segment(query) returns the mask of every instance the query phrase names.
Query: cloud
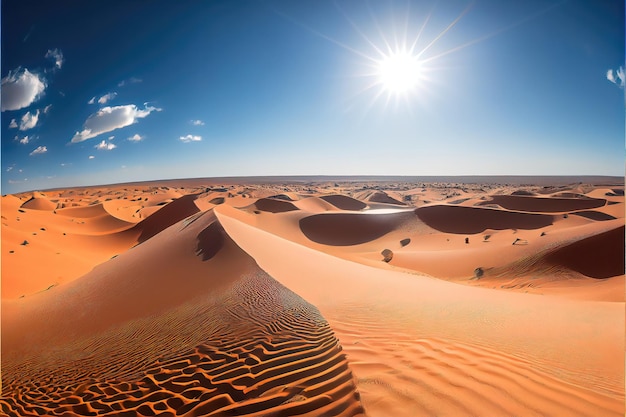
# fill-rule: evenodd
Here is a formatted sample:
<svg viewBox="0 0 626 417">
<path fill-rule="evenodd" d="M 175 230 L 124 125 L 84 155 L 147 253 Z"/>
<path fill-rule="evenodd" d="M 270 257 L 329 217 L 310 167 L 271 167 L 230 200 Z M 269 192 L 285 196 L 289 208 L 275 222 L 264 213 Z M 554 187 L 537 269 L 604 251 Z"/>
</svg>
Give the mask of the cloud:
<svg viewBox="0 0 626 417">
<path fill-rule="evenodd" d="M 115 149 L 117 146 L 115 144 L 102 140 L 102 142 L 101 142 L 95 146 L 96 149 L 101 150 L 105 150 L 109 151 Z"/>
<path fill-rule="evenodd" d="M 191 120 L 191 123 L 195 126 L 203 126 L 206 124 L 203 121 L 199 120 Z"/>
<path fill-rule="evenodd" d="M 91 155 L 87 158 L 89 159 L 90 159 L 90 160 L 95 158 L 95 156 Z"/>
<path fill-rule="evenodd" d="M 47 105 L 43 110 L 44 115 L 45 114 L 49 113 L 50 109 L 52 108 L 52 104 Z"/>
<path fill-rule="evenodd" d="M 105 104 L 117 96 L 117 94 L 116 92 L 112 92 L 104 95 L 99 98 L 98 101 L 99 104 Z"/>
<path fill-rule="evenodd" d="M 11 128 L 17 128 L 18 126 L 17 121 L 16 123 L 16 119 L 12 119 L 8 127 Z"/>
<path fill-rule="evenodd" d="M 137 119 L 144 118 L 154 111 L 161 111 L 161 109 L 146 105 L 143 109 L 138 109 L 134 104 L 110 107 L 104 107 L 97 112 L 89 116 L 85 122 L 82 131 L 76 133 L 70 143 L 77 143 L 99 136 L 100 134 L 107 133 L 116 129 L 125 127 L 135 123 Z"/>
<path fill-rule="evenodd" d="M 54 49 L 52 50 L 48 50 L 45 56 L 45 58 L 52 59 L 55 63 L 55 68 L 60 69 L 62 67 L 64 60 L 62 52 L 58 49 Z"/>
<path fill-rule="evenodd" d="M 608 70 L 606 76 L 607 80 L 608 80 L 614 84 L 618 85 L 620 88 L 624 88 L 625 84 L 625 77 L 626 79 L 624 68 L 621 66 L 616 70 L 615 71 L 611 69 Z"/>
<path fill-rule="evenodd" d="M 189 143 L 187 142 L 201 141 L 203 137 L 189 134 L 185 136 L 180 136 L 179 140 L 180 139 L 182 142 Z"/>
<path fill-rule="evenodd" d="M 42 154 L 47 152 L 47 147 L 45 146 L 39 146 L 29 154 L 31 156 L 39 154 Z"/>
<path fill-rule="evenodd" d="M 144 139 L 145 138 L 139 135 L 140 134 L 136 134 L 128 138 L 129 141 L 133 141 L 136 142 L 140 141 Z"/>
<path fill-rule="evenodd" d="M 1 80 L 1 111 L 12 110 L 18 110 L 29 106 L 40 98 L 46 88 L 46 83 L 44 78 L 32 73 L 25 69 L 19 68 L 11 72 Z"/>
<path fill-rule="evenodd" d="M 28 112 L 22 116 L 19 128 L 22 131 L 28 130 L 33 128 L 37 125 L 40 112 L 37 109 L 36 113 L 32 114 Z"/>
<path fill-rule="evenodd" d="M 142 81 L 143 80 L 135 77 L 131 77 L 130 79 L 126 80 L 122 80 L 122 81 L 118 83 L 118 87 L 122 87 L 126 85 L 127 84 L 137 83 L 141 83 Z"/>
<path fill-rule="evenodd" d="M 17 136 L 16 135 L 15 140 L 19 141 L 20 144 L 24 144 L 24 145 L 29 143 L 30 141 L 30 140 L 29 136 L 25 136 L 22 138 L 21 139 Z"/>
<path fill-rule="evenodd" d="M 96 99 L 96 97 L 95 96 L 91 98 L 88 102 L 88 104 L 94 104 Z"/>
<path fill-rule="evenodd" d="M 108 140 L 112 140 L 116 137 L 113 135 L 112 135 L 108 137 Z"/>
</svg>

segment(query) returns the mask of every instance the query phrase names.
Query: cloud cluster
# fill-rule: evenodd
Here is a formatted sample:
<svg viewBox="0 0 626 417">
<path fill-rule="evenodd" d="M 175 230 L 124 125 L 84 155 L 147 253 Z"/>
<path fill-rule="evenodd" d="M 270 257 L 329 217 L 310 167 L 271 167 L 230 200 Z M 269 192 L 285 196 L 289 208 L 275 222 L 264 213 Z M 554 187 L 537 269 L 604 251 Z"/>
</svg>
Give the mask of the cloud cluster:
<svg viewBox="0 0 626 417">
<path fill-rule="evenodd" d="M 201 141 L 202 139 L 202 137 L 201 136 L 188 134 L 189 135 L 184 136 L 180 136 L 179 138 L 182 142 L 186 143 L 191 142 Z"/>
<path fill-rule="evenodd" d="M 31 112 L 30 111 L 23 115 L 20 122 L 19 129 L 19 130 L 23 131 L 28 130 L 33 128 L 37 125 L 40 112 L 38 109 L 36 112 L 31 114 Z"/>
<path fill-rule="evenodd" d="M 70 143 L 78 143 L 95 137 L 108 132 L 131 125 L 137 121 L 137 119 L 144 118 L 154 111 L 160 111 L 161 109 L 146 105 L 142 110 L 133 104 L 110 107 L 103 108 L 88 117 L 84 124 L 82 131 L 76 133 Z"/>
<path fill-rule="evenodd" d="M 105 104 L 109 101 L 113 99 L 117 96 L 117 92 L 111 92 L 100 97 L 96 100 L 95 96 L 91 98 L 88 102 L 88 104 L 93 104 L 97 101 L 98 103 L 103 105 Z"/>
<path fill-rule="evenodd" d="M 96 100 L 95 96 L 90 99 L 87 103 L 90 104 L 94 104 L 97 100 L 98 104 L 106 104 L 110 101 L 117 97 L 117 93 L 115 91 L 111 93 L 107 93 L 101 97 Z"/>
<path fill-rule="evenodd" d="M 31 156 L 39 154 L 42 154 L 47 152 L 47 147 L 45 146 L 39 146 L 29 154 Z"/>
<path fill-rule="evenodd" d="M 44 78 L 30 72 L 26 69 L 19 68 L 13 71 L 10 71 L 8 75 L 2 78 L 0 90 L 1 94 L 1 111 L 12 110 L 18 110 L 29 106 L 40 98 L 46 88 L 46 82 Z"/>
<path fill-rule="evenodd" d="M 206 124 L 203 121 L 199 120 L 191 120 L 191 123 L 195 126 L 203 126 Z"/>
<path fill-rule="evenodd" d="M 620 88 L 624 88 L 625 84 L 625 73 L 624 69 L 621 65 L 617 70 L 609 69 L 607 72 L 606 76 L 608 80 L 614 84 L 618 85 Z"/>
<path fill-rule="evenodd" d="M 48 50 L 45 56 L 45 58 L 53 60 L 55 64 L 55 68 L 60 70 L 63 64 L 64 60 L 62 52 L 58 49 L 54 49 L 52 50 Z"/>
<path fill-rule="evenodd" d="M 94 147 L 98 150 L 105 150 L 109 151 L 115 149 L 117 146 L 114 144 L 103 140 Z"/>
</svg>

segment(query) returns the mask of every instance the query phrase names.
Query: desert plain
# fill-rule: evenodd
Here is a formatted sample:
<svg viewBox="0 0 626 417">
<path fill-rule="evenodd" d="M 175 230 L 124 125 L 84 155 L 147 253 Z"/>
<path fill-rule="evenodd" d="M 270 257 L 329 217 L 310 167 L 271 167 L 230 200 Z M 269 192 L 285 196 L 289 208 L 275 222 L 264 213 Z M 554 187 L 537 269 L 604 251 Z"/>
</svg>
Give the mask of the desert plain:
<svg viewBox="0 0 626 417">
<path fill-rule="evenodd" d="M 346 178 L 308 177 L 173 180 L 38 191 L 2 196 L 1 373 L 0 415 L 19 416 L 624 416 L 625 299 L 624 294 L 624 178 L 595 178 Z"/>
</svg>

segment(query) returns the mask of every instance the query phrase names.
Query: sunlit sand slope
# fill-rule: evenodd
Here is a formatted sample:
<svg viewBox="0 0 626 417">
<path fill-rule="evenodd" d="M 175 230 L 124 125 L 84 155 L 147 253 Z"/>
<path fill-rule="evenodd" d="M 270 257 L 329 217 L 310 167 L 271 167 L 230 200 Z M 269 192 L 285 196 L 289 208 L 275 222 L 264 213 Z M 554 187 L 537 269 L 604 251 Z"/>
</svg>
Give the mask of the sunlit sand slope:
<svg viewBox="0 0 626 417">
<path fill-rule="evenodd" d="M 2 366 L 3 389 L 0 410 L 8 415 L 127 416 L 178 415 L 187 416 L 212 415 L 284 416 L 299 415 L 360 415 L 363 411 L 342 349 L 329 326 L 318 310 L 265 273 L 229 237 L 211 212 L 200 213 L 172 226 L 124 254 L 101 265 L 88 274 L 66 285 L 35 295 L 2 303 Z"/>
</svg>

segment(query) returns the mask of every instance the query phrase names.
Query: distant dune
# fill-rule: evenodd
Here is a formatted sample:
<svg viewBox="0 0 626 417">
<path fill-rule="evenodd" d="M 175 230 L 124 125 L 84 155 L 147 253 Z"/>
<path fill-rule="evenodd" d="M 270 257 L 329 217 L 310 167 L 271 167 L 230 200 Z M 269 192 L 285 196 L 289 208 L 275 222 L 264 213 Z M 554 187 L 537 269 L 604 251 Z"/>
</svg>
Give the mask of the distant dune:
<svg viewBox="0 0 626 417">
<path fill-rule="evenodd" d="M 340 177 L 249 178 L 245 179 L 199 179 L 125 184 L 27 193 L 2 196 L 2 386 L 0 414 L 14 416 L 201 416 L 458 416 L 465 415 L 624 416 L 624 268 L 624 179 L 606 178 L 520 178 L 516 177 L 435 179 Z"/>
</svg>

